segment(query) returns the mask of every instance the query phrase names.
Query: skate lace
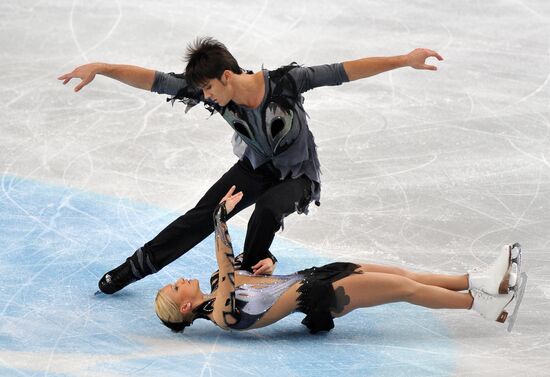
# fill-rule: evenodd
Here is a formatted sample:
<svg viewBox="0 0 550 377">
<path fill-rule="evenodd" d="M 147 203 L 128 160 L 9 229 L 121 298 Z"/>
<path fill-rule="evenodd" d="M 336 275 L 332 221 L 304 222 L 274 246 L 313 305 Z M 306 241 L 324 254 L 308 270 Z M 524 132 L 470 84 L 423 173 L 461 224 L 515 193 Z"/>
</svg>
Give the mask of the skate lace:
<svg viewBox="0 0 550 377">
<path fill-rule="evenodd" d="M 476 293 L 474 299 L 481 299 L 484 301 L 491 301 L 495 298 L 492 295 L 486 294 L 482 292 L 476 291 Z"/>
</svg>

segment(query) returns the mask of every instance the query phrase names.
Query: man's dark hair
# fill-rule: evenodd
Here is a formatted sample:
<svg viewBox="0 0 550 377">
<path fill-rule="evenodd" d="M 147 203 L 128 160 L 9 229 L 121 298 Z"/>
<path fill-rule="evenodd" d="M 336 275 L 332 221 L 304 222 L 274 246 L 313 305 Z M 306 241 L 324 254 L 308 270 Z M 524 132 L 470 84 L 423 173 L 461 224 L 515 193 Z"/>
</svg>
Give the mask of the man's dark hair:
<svg viewBox="0 0 550 377">
<path fill-rule="evenodd" d="M 185 73 L 186 78 L 190 84 L 196 87 L 204 86 L 209 79 L 220 79 L 225 70 L 229 70 L 237 74 L 243 73 L 236 60 L 228 50 L 224 44 L 210 37 L 199 37 L 187 46 L 185 59 L 187 62 Z"/>
</svg>

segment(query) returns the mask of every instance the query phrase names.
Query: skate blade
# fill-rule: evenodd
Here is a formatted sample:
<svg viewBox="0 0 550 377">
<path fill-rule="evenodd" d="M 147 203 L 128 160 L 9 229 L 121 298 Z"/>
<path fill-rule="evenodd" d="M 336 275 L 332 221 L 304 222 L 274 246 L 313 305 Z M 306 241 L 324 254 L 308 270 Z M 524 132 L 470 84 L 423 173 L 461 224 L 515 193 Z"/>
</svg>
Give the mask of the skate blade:
<svg viewBox="0 0 550 377">
<path fill-rule="evenodd" d="M 516 291 L 517 289 L 518 278 L 521 272 L 521 260 L 522 254 L 521 245 L 517 242 L 509 246 L 509 266 L 499 286 L 498 291 L 499 294 L 506 294 L 512 291 Z M 514 264 L 515 266 L 515 272 L 514 269 Z"/>
<path fill-rule="evenodd" d="M 519 271 L 519 268 L 516 263 L 513 263 L 510 269 L 509 278 L 509 290 L 513 291 L 517 291 L 518 285 L 520 281 L 520 275 L 521 271 Z"/>
<path fill-rule="evenodd" d="M 521 245 L 519 243 L 515 243 L 511 246 L 510 251 L 510 261 L 511 263 L 515 263 L 520 267 L 521 267 L 521 263 L 522 253 Z"/>
<path fill-rule="evenodd" d="M 98 296 L 105 295 L 105 293 L 101 292 L 103 291 L 97 290 L 94 294 L 94 296 Z"/>
<path fill-rule="evenodd" d="M 520 277 L 520 282 L 517 289 L 515 296 L 515 304 L 514 309 L 511 315 L 508 320 L 508 327 L 506 331 L 511 332 L 515 324 L 520 306 L 523 298 L 527 281 L 527 273 L 523 272 Z"/>
</svg>

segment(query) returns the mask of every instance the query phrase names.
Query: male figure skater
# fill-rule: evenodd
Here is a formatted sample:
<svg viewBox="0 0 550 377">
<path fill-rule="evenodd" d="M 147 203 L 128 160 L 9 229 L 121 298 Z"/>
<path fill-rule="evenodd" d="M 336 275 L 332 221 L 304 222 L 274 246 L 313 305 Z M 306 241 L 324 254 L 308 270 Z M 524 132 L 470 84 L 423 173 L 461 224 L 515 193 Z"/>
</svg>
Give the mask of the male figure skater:
<svg viewBox="0 0 550 377">
<path fill-rule="evenodd" d="M 206 193 L 193 208 L 170 224 L 154 238 L 139 248 L 119 266 L 105 274 L 98 283 L 102 292 L 111 294 L 140 279 L 159 270 L 185 253 L 214 231 L 212 214 L 219 201 L 231 187 L 244 194 L 242 199 L 230 216 L 255 203 L 255 208 L 248 223 L 243 253 L 241 257 L 242 268 L 257 274 L 271 274 L 275 267 L 276 259 L 269 250 L 275 234 L 280 228 L 285 217 L 294 212 L 306 213 L 311 200 L 320 205 L 320 167 L 313 136 L 308 128 L 302 93 L 316 87 L 335 85 L 368 77 L 390 70 L 408 66 L 416 69 L 437 70 L 435 66 L 424 63 L 428 57 L 442 58 L 437 52 L 427 49 L 416 49 L 405 55 L 389 57 L 374 57 L 321 66 L 303 67 L 293 63 L 273 71 L 263 70 L 255 73 L 243 70 L 225 46 L 211 37 L 198 39 L 187 47 L 187 65 L 183 74 L 165 73 L 135 66 L 94 63 L 83 65 L 57 78 L 66 84 L 75 77 L 83 80 L 73 89 L 77 92 L 92 81 L 97 73 L 141 89 L 170 95 L 172 100 L 179 100 L 187 105 L 186 110 L 202 102 L 209 111 L 219 113 L 235 131 L 232 141 L 234 152 L 239 159 Z"/>
</svg>

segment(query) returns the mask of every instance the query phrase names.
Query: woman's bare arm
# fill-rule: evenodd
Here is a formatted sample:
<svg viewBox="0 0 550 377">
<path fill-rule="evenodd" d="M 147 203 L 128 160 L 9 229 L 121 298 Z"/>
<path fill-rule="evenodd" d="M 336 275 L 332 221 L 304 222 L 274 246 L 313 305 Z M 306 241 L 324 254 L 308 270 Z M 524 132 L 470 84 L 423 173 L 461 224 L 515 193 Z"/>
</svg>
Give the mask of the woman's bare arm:
<svg viewBox="0 0 550 377">
<path fill-rule="evenodd" d="M 221 202 L 216 208 L 214 212 L 215 239 L 216 255 L 219 271 L 219 282 L 214 305 L 213 318 L 214 322 L 223 329 L 227 329 L 238 322 L 239 318 L 238 310 L 236 306 L 235 289 L 234 255 L 230 237 L 226 222 L 227 214 L 233 210 L 235 206 L 242 198 L 242 192 L 233 195 L 236 186 L 232 186 L 228 193 L 223 197 Z"/>
</svg>

